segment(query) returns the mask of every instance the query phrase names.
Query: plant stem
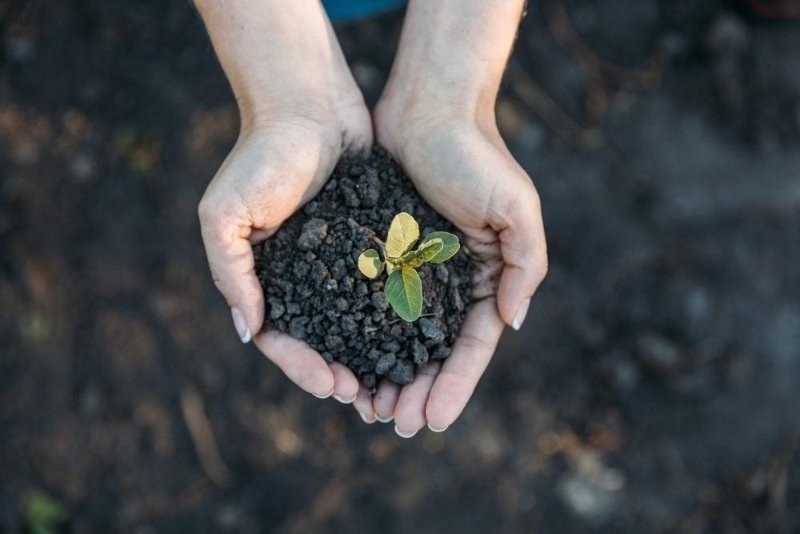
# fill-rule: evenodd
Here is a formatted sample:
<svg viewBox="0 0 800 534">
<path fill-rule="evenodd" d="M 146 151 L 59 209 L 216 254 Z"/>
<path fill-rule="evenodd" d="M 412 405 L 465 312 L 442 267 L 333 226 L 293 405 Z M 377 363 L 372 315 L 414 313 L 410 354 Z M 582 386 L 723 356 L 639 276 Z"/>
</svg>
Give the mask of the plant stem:
<svg viewBox="0 0 800 534">
<path fill-rule="evenodd" d="M 389 259 L 386 253 L 385 247 L 385 243 L 378 238 L 377 236 L 373 235 L 372 238 L 374 242 L 378 245 L 384 258 L 384 259 L 388 261 Z"/>
</svg>

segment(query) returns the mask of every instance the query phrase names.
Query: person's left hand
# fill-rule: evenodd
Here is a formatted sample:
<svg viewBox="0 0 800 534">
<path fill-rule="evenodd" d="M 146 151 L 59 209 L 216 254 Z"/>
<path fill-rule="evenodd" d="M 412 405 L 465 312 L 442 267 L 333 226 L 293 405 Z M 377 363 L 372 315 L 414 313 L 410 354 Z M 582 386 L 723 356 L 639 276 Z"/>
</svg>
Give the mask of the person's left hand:
<svg viewBox="0 0 800 534">
<path fill-rule="evenodd" d="M 233 324 L 242 342 L 253 340 L 260 350 L 303 390 L 322 398 L 332 395 L 345 404 L 354 401 L 360 386 L 354 374 L 339 362 L 328 363 L 306 343 L 266 326 L 263 289 L 256 274 L 252 244 L 267 239 L 297 210 L 319 192 L 343 153 L 369 150 L 373 137 L 371 117 L 318 0 L 297 0 L 289 3 L 276 0 L 241 0 L 227 4 L 213 0 L 196 1 L 239 105 L 241 129 L 237 142 L 210 183 L 198 207 L 202 235 L 213 280 L 230 307 Z M 264 36 L 270 36 L 266 47 Z"/>
</svg>

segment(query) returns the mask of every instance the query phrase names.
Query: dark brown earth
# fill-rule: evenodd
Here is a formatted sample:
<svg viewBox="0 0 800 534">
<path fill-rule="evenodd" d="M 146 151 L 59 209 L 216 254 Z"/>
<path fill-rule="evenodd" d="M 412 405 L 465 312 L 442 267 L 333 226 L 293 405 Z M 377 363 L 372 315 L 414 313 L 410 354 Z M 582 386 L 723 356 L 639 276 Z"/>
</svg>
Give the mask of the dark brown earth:
<svg viewBox="0 0 800 534">
<path fill-rule="evenodd" d="M 374 388 L 378 379 L 385 377 L 398 384 L 411 383 L 416 368 L 424 366 L 430 361 L 446 359 L 470 303 L 471 261 L 463 248 L 449 262 L 422 266 L 419 271 L 423 286 L 423 306 L 421 318 L 411 324 L 401 320 L 388 304 L 383 292 L 385 275 L 373 281 L 366 278 L 356 269 L 359 253 L 375 245 L 374 238 L 385 239 L 391 219 L 399 212 L 409 212 L 419 223 L 422 237 L 433 231 L 455 231 L 452 225 L 437 213 L 419 196 L 408 177 L 384 149 L 377 148 L 368 156 L 354 155 L 343 158 L 335 168 L 331 178 L 322 191 L 284 224 L 270 239 L 254 247 L 257 273 L 264 289 L 267 306 L 267 328 L 274 328 L 305 341 L 329 362 L 337 361 L 348 366 L 368 388 Z"/>
<path fill-rule="evenodd" d="M 0 0 L 0 532 L 24 532 L 33 493 L 45 494 L 65 508 L 64 532 L 400 533 L 800 533 L 800 237 L 800 21 L 758 17 L 739 0 L 531 0 L 496 107 L 501 133 L 540 193 L 549 249 L 550 269 L 520 332 L 507 331 L 461 419 L 443 434 L 422 431 L 410 441 L 397 438 L 390 425 L 365 425 L 350 407 L 303 393 L 254 348 L 239 342 L 224 301 L 212 283 L 200 238 L 196 207 L 209 180 L 237 139 L 237 106 L 191 2 L 104 0 Z M 387 76 L 402 18 L 398 12 L 336 28 L 357 81 L 373 105 Z"/>
</svg>

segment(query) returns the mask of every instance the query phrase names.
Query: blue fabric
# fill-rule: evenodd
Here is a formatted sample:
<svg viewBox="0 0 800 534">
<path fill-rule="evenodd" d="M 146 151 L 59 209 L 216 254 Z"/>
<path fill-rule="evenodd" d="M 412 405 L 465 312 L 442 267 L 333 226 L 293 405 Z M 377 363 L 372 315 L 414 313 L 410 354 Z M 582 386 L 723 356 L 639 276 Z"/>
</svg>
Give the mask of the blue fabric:
<svg viewBox="0 0 800 534">
<path fill-rule="evenodd" d="M 357 18 L 365 17 L 374 13 L 403 5 L 406 0 L 321 0 L 331 20 L 340 21 Z"/>
</svg>

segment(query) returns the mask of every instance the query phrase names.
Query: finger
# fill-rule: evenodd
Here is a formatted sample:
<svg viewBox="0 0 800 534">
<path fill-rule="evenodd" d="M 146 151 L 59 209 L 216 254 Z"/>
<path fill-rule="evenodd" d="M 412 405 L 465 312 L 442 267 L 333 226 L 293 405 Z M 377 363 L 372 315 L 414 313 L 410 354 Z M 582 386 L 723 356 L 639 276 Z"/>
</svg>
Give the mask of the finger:
<svg viewBox="0 0 800 534">
<path fill-rule="evenodd" d="M 265 355 L 283 371 L 285 375 L 302 389 L 320 398 L 326 398 L 334 393 L 334 373 L 321 356 L 305 343 L 286 334 L 275 331 L 269 331 L 258 335 L 254 339 L 254 343 Z"/>
<path fill-rule="evenodd" d="M 275 233 L 278 229 L 278 227 L 267 230 L 265 229 L 253 229 L 249 235 L 248 240 L 251 244 L 255 244 L 265 240 Z"/>
<path fill-rule="evenodd" d="M 328 364 L 334 376 L 334 386 L 333 397 L 338 401 L 344 404 L 349 404 L 355 401 L 359 387 L 359 383 L 357 379 L 350 369 L 338 362 Z"/>
<path fill-rule="evenodd" d="M 404 386 L 401 390 L 394 412 L 395 430 L 398 435 L 404 438 L 411 438 L 426 424 L 425 407 L 435 378 L 440 369 L 440 363 L 433 362 L 419 369 L 413 382 Z"/>
<path fill-rule="evenodd" d="M 364 422 L 368 424 L 373 424 L 376 419 L 370 395 L 370 393 L 364 385 L 360 384 L 356 398 L 353 404 L 354 407 L 361 417 Z"/>
<path fill-rule="evenodd" d="M 453 423 L 462 412 L 493 355 L 504 325 L 497 312 L 494 300 L 490 298 L 479 301 L 473 306 L 468 315 L 455 342 L 450 356 L 445 360 L 429 394 L 425 410 L 425 416 L 430 429 L 437 432 L 443 431 Z"/>
<path fill-rule="evenodd" d="M 388 423 L 393 419 L 395 407 L 402 388 L 399 385 L 384 378 L 379 385 L 373 399 L 373 405 L 376 415 L 377 420 L 383 423 Z"/>
<path fill-rule="evenodd" d="M 547 253 L 539 200 L 534 188 L 530 185 L 525 192 L 516 192 L 511 201 L 500 217 L 496 217 L 492 224 L 498 232 L 504 265 L 497 291 L 497 305 L 501 318 L 516 330 L 520 328 L 526 316 L 530 299 L 547 272 Z"/>
<path fill-rule="evenodd" d="M 213 280 L 231 308 L 232 316 L 237 333 L 244 344 L 249 342 L 253 334 L 260 331 L 264 318 L 264 299 L 262 289 L 255 273 L 255 264 L 250 241 L 251 227 L 244 208 L 221 208 L 213 200 L 209 201 L 204 198 L 198 209 L 202 236 Z"/>
</svg>

